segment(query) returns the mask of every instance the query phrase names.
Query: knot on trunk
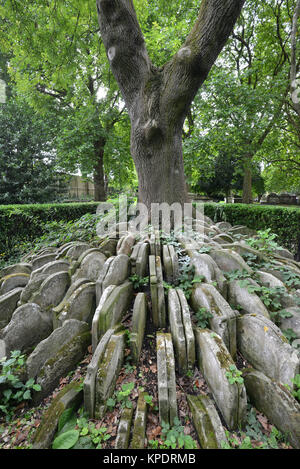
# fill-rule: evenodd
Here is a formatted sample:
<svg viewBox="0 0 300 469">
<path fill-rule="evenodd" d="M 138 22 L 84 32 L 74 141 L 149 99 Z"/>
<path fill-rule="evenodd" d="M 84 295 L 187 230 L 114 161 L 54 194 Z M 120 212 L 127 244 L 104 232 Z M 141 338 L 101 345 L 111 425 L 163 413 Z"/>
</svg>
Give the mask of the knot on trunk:
<svg viewBox="0 0 300 469">
<path fill-rule="evenodd" d="M 146 123 L 144 127 L 144 134 L 146 142 L 150 143 L 154 141 L 155 140 L 159 140 L 163 137 L 163 133 L 158 123 L 155 119 L 149 119 Z"/>
<path fill-rule="evenodd" d="M 183 47 L 177 52 L 177 56 L 179 60 L 179 61 L 183 61 L 190 57 L 191 55 L 191 49 L 188 47 Z"/>
</svg>

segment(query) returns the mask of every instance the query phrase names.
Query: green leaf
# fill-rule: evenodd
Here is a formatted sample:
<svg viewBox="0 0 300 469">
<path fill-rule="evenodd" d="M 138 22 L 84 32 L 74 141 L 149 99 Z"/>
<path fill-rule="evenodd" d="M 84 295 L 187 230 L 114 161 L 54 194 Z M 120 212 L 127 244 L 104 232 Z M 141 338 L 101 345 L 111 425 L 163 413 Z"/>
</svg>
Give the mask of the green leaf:
<svg viewBox="0 0 300 469">
<path fill-rule="evenodd" d="M 61 415 L 58 422 L 58 433 L 62 430 L 65 425 L 71 418 L 74 415 L 73 408 L 67 408 L 69 409 L 65 409 L 63 413 Z"/>
<path fill-rule="evenodd" d="M 84 427 L 81 431 L 80 434 L 80 436 L 86 436 L 89 432 L 89 431 L 88 427 Z"/>
<path fill-rule="evenodd" d="M 52 447 L 52 449 L 71 449 L 77 442 L 79 438 L 79 431 L 75 430 L 70 430 L 58 436 L 54 441 Z"/>
<path fill-rule="evenodd" d="M 33 386 L 34 382 L 34 378 L 30 378 L 25 384 L 26 389 L 27 388 L 31 388 Z"/>
<path fill-rule="evenodd" d="M 23 399 L 26 400 L 30 400 L 31 398 L 31 392 L 29 389 L 25 391 L 23 395 Z"/>
<path fill-rule="evenodd" d="M 32 386 L 32 390 L 33 389 L 36 391 L 41 391 L 41 385 L 37 384 L 35 384 Z"/>
</svg>

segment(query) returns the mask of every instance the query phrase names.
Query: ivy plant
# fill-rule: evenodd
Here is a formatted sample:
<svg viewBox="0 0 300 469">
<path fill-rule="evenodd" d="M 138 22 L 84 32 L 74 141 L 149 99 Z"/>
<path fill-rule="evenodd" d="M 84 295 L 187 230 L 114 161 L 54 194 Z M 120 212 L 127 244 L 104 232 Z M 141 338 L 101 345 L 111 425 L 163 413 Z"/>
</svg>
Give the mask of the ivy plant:
<svg viewBox="0 0 300 469">
<path fill-rule="evenodd" d="M 30 401 L 32 397 L 32 391 L 41 391 L 41 386 L 35 382 L 35 381 L 32 377 L 24 383 L 22 379 L 22 371 L 26 364 L 26 357 L 19 350 L 15 350 L 10 353 L 10 358 L 3 357 L 0 361 L 0 384 L 4 389 L 0 396 L 0 411 L 8 416 L 12 414 L 16 406 L 23 401 Z"/>
</svg>

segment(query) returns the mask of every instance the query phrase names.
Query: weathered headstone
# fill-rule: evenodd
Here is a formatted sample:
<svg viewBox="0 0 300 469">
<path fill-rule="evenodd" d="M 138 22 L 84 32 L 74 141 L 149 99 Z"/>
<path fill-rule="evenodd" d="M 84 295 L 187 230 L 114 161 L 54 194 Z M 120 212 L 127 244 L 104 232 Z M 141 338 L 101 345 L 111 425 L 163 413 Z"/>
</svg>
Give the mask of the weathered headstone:
<svg viewBox="0 0 300 469">
<path fill-rule="evenodd" d="M 229 272 L 236 270 L 244 271 L 244 270 L 251 274 L 253 273 L 253 271 L 239 254 L 233 250 L 229 249 L 223 250 L 225 249 L 213 249 L 209 254 L 214 260 L 222 271 Z"/>
<path fill-rule="evenodd" d="M 47 264 L 56 260 L 56 254 L 54 253 L 50 253 L 52 254 L 48 254 L 37 256 L 32 262 L 32 270 L 34 271 Z"/>
<path fill-rule="evenodd" d="M 44 313 L 38 305 L 32 303 L 28 303 L 21 306 L 15 310 L 9 323 L 2 331 L 1 336 L 5 342 L 6 348 L 6 355 L 7 357 L 12 350 L 20 350 L 27 353 L 41 341 L 49 336 L 52 331 L 52 321 L 46 313 Z"/>
<path fill-rule="evenodd" d="M 130 434 L 131 426 L 133 415 L 133 407 L 129 408 L 125 407 L 122 411 L 121 417 L 119 422 L 118 431 L 115 443 L 115 449 L 128 449 L 129 443 Z"/>
<path fill-rule="evenodd" d="M 230 367 L 235 365 L 233 360 L 220 336 L 213 332 L 207 329 L 203 329 L 195 328 L 195 336 L 197 345 L 199 362 L 199 366 L 210 389 L 214 397 L 216 403 L 229 429 L 236 429 L 242 426 L 245 420 L 247 402 L 246 393 L 244 385 L 237 382 L 230 384 L 226 372 L 230 373 Z"/>
<path fill-rule="evenodd" d="M 92 359 L 87 368 L 86 375 L 84 381 L 84 407 L 90 418 L 94 418 L 95 406 L 95 398 L 96 378 L 97 372 L 102 363 L 105 351 L 108 344 L 113 334 L 120 331 L 122 328 L 119 324 L 113 328 L 109 329 L 104 335 L 94 351 Z"/>
<path fill-rule="evenodd" d="M 296 352 L 283 335 L 280 329 L 270 320 L 260 315 L 246 315 L 237 318 L 237 334 L 239 351 L 254 368 L 262 372 L 269 377 L 283 384 L 288 384 L 292 386 L 292 380 L 300 371 L 300 362 Z"/>
<path fill-rule="evenodd" d="M 159 256 L 155 256 L 149 255 L 149 265 L 150 285 L 152 308 L 152 317 L 155 327 L 160 328 L 165 327 L 166 323 L 166 314 L 165 299 L 163 281 L 163 276 L 162 272 L 161 259 Z"/>
<path fill-rule="evenodd" d="M 63 299 L 70 284 L 70 278 L 67 272 L 61 272 L 52 274 L 47 278 L 43 281 L 38 291 L 32 296 L 31 301 L 40 305 L 42 309 L 48 309 L 57 306 Z"/>
<path fill-rule="evenodd" d="M 145 293 L 138 293 L 135 300 L 133 308 L 132 321 L 132 327 L 130 337 L 130 346 L 132 359 L 133 363 L 137 365 L 138 363 L 142 347 L 144 336 L 146 323 L 147 311 L 147 301 Z"/>
<path fill-rule="evenodd" d="M 168 293 L 168 302 L 169 320 L 173 342 L 175 350 L 175 354 L 180 372 L 184 374 L 190 369 L 193 369 L 195 361 L 195 344 L 189 308 L 186 300 L 183 291 L 179 289 L 170 289 Z"/>
<path fill-rule="evenodd" d="M 31 264 L 27 263 L 17 263 L 19 264 L 14 264 L 4 268 L 0 269 L 0 279 L 6 276 L 11 274 L 22 273 L 31 274 L 32 268 Z"/>
<path fill-rule="evenodd" d="M 72 282 L 77 280 L 81 278 L 85 278 L 93 282 L 96 282 L 106 261 L 106 256 L 97 249 L 91 249 L 83 253 L 85 254 L 79 259 L 75 273 L 72 276 Z"/>
<path fill-rule="evenodd" d="M 283 311 L 290 313 L 290 317 L 281 317 L 280 322 L 280 329 L 283 331 L 292 330 L 295 335 L 295 338 L 300 339 L 300 308 L 298 307 L 294 307 L 290 308 L 285 308 L 285 310 Z M 280 316 L 280 311 L 279 314 Z"/>
<path fill-rule="evenodd" d="M 31 302 L 31 300 L 36 293 L 38 291 L 42 284 L 49 276 L 48 274 L 38 273 L 37 274 L 33 276 L 34 273 L 39 271 L 41 269 L 37 269 L 37 271 L 34 271 L 30 278 L 30 279 L 26 286 L 23 288 L 18 305 L 20 306 L 29 302 Z"/>
<path fill-rule="evenodd" d="M 250 400 L 257 410 L 263 413 L 277 429 L 281 431 L 285 435 L 292 446 L 297 449 L 300 449 L 300 405 L 285 387 L 256 370 L 247 369 L 244 373 L 244 379 L 247 392 Z"/>
<path fill-rule="evenodd" d="M 177 415 L 176 381 L 175 372 L 175 362 L 171 334 L 167 333 L 157 333 L 156 337 L 157 353 L 157 374 L 158 390 L 159 410 L 160 422 L 168 423 L 172 426 Z"/>
<path fill-rule="evenodd" d="M 236 353 L 236 320 L 237 314 L 213 285 L 207 284 L 196 284 L 192 291 L 191 298 L 191 305 L 196 313 L 200 308 L 204 308 L 212 314 L 212 316 L 209 320 L 209 328 L 220 335 L 234 360 L 235 359 Z"/>
<path fill-rule="evenodd" d="M 270 319 L 269 313 L 267 309 L 261 300 L 256 293 L 252 293 L 248 291 L 248 288 L 240 285 L 240 280 L 234 280 L 229 282 L 229 302 L 244 313 L 252 314 L 253 313 L 258 314 Z"/>
<path fill-rule="evenodd" d="M 123 331 L 112 335 L 105 351 L 102 362 L 97 372 L 95 402 L 95 418 L 100 419 L 102 418 L 106 410 L 108 398 L 112 395 L 119 373 L 123 363 L 125 342 L 125 332 Z"/>
<path fill-rule="evenodd" d="M 71 408 L 75 410 L 79 407 L 82 401 L 83 393 L 81 387 L 76 383 L 70 383 L 63 388 L 54 399 L 49 407 L 46 411 L 38 428 L 34 436 L 32 449 L 49 449 L 53 440 L 55 434 L 57 430 L 59 420 L 64 411 Z"/>
<path fill-rule="evenodd" d="M 144 278 L 148 273 L 148 263 L 149 247 L 149 243 L 145 242 L 144 242 L 140 244 L 137 255 L 135 266 L 135 272 L 140 278 Z"/>
<path fill-rule="evenodd" d="M 17 273 L 15 274 L 11 274 L 4 277 L 0 279 L 0 295 L 3 295 L 19 287 L 25 287 L 29 281 L 30 277 L 30 275 L 29 274 L 21 273 L 22 274 Z"/>
<path fill-rule="evenodd" d="M 33 271 L 31 275 L 30 280 L 31 281 L 39 274 L 47 274 L 49 275 L 55 273 L 62 272 L 66 272 L 68 271 L 70 266 L 69 262 L 68 262 L 64 260 L 56 260 L 51 262 L 50 262 Z"/>
<path fill-rule="evenodd" d="M 72 319 L 77 319 L 86 322 L 91 325 L 94 313 L 95 313 L 96 300 L 95 299 L 95 282 L 88 282 L 90 283 L 85 283 L 77 288 L 67 301 L 63 309 L 60 313 L 58 317 L 58 324 L 62 325 L 65 320 Z"/>
<path fill-rule="evenodd" d="M 60 378 L 64 376 L 75 367 L 84 356 L 90 343 L 91 339 L 89 330 L 89 326 L 85 323 L 74 319 L 65 322 L 62 327 L 55 329 L 49 337 L 40 342 L 29 356 L 27 360 L 27 369 L 28 377 L 37 378 L 37 382 L 41 385 L 42 389 L 36 396 L 36 401 L 39 402 L 53 390 L 57 385 Z"/>
<path fill-rule="evenodd" d="M 0 296 L 0 330 L 8 324 L 20 298 L 23 288 L 19 287 L 19 288 L 14 289 L 5 294 Z"/>
<path fill-rule="evenodd" d="M 163 258 L 163 266 L 165 274 L 166 281 L 169 283 L 173 284 L 175 283 L 177 279 L 179 274 L 178 257 L 175 250 L 173 245 L 164 244 L 162 248 Z"/>
<path fill-rule="evenodd" d="M 147 408 L 147 404 L 144 398 L 144 393 L 140 392 L 138 400 L 137 405 L 135 416 L 132 438 L 130 446 L 131 449 L 144 449 L 145 445 L 146 430 Z"/>
<path fill-rule="evenodd" d="M 124 235 L 123 237 L 119 239 L 116 250 L 117 255 L 122 254 L 126 254 L 124 255 L 130 256 L 133 246 L 135 242 L 135 235 L 131 234 L 127 234 L 129 235 Z"/>
<path fill-rule="evenodd" d="M 98 343 L 99 339 L 108 329 L 121 322 L 122 318 L 128 309 L 132 299 L 133 293 L 133 287 L 131 282 L 125 282 L 120 286 L 111 285 L 105 289 L 103 295 L 93 317 L 92 326 L 92 335 L 93 351 Z"/>
<path fill-rule="evenodd" d="M 130 261 L 128 256 L 124 254 L 120 254 L 120 255 L 107 259 L 99 276 L 96 283 L 96 301 L 98 305 L 102 295 L 103 291 L 104 293 L 105 288 L 111 285 L 121 285 L 129 277 L 130 273 Z"/>
<path fill-rule="evenodd" d="M 208 396 L 202 395 L 187 395 L 187 399 L 193 418 L 194 425 L 196 429 L 202 449 L 222 449 L 222 443 L 227 443 L 227 438 L 219 416 L 216 410 L 213 402 Z"/>
<path fill-rule="evenodd" d="M 90 246 L 86 243 L 77 243 L 70 247 L 69 248 L 65 254 L 65 257 L 73 261 L 75 261 L 85 252 L 90 249 Z"/>
</svg>

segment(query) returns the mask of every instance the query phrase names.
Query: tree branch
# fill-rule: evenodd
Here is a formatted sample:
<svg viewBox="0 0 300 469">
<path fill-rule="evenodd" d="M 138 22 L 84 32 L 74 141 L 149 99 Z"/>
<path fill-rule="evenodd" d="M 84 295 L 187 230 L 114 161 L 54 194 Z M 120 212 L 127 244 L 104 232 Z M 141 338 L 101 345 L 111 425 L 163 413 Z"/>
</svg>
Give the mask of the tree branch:
<svg viewBox="0 0 300 469">
<path fill-rule="evenodd" d="M 232 31 L 244 3 L 244 0 L 203 0 L 201 6 L 198 18 L 192 30 L 181 49 L 175 55 L 164 67 L 163 89 L 164 95 L 162 99 L 165 109 L 171 109 L 173 113 L 173 118 L 183 121 L 188 111 L 189 107 L 199 88 L 204 81 Z"/>
<path fill-rule="evenodd" d="M 129 112 L 150 70 L 151 64 L 145 45 L 144 38 L 137 19 L 132 0 L 97 0 L 98 17 L 101 35 L 106 51 L 110 65 L 121 91 Z"/>
</svg>

